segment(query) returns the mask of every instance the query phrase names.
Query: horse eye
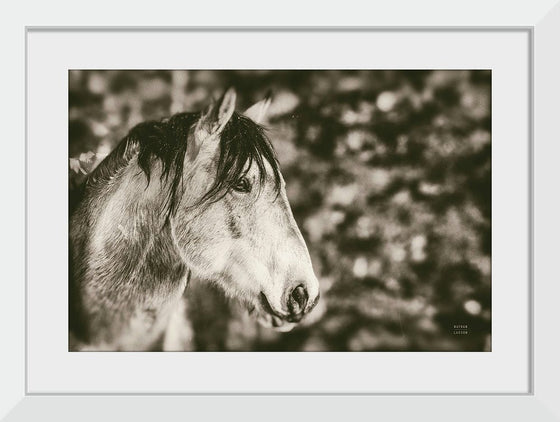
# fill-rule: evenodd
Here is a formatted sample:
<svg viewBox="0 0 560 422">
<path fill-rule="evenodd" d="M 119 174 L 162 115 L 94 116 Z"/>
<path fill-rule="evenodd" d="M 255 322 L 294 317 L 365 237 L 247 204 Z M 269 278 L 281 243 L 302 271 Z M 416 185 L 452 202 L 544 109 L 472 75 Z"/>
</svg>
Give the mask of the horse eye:
<svg viewBox="0 0 560 422">
<path fill-rule="evenodd" d="M 251 191 L 251 185 L 249 181 L 246 177 L 244 177 L 240 179 L 239 180 L 233 188 L 234 190 L 238 192 L 247 193 Z"/>
</svg>

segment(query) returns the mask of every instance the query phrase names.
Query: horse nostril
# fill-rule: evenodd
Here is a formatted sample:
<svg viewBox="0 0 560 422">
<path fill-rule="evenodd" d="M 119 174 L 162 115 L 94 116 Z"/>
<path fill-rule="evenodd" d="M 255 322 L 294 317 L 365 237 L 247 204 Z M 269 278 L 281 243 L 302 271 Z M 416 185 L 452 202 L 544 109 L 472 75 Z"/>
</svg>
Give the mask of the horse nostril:
<svg viewBox="0 0 560 422">
<path fill-rule="evenodd" d="M 295 288 L 291 291 L 288 303 L 288 308 L 291 315 L 298 315 L 303 313 L 306 307 L 309 298 L 308 293 L 304 286 L 300 284 Z"/>
</svg>

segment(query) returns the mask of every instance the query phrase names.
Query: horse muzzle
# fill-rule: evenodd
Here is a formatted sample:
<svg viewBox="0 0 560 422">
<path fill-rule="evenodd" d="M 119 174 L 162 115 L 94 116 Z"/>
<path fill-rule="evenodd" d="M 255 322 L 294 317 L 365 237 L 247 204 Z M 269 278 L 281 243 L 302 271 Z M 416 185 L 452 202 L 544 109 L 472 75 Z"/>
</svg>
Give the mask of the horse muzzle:
<svg viewBox="0 0 560 422">
<path fill-rule="evenodd" d="M 317 305 L 320 296 L 319 293 L 311 300 L 309 298 L 309 293 L 303 284 L 298 284 L 293 288 L 288 290 L 284 296 L 283 301 L 285 310 L 278 310 L 273 307 L 264 293 L 260 293 L 260 305 L 264 312 L 269 315 L 271 327 L 278 329 L 290 325 L 290 330 L 297 323 Z"/>
</svg>

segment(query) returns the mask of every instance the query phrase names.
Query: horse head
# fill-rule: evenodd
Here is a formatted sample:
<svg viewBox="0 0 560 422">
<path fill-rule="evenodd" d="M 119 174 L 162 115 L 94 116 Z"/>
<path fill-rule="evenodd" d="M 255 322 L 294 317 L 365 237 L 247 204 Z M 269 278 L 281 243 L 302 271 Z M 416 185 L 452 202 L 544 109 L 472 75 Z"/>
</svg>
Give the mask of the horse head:
<svg viewBox="0 0 560 422">
<path fill-rule="evenodd" d="M 195 277 L 216 282 L 229 296 L 241 300 L 262 324 L 284 332 L 290 329 L 314 308 L 319 298 L 319 287 L 305 242 L 294 218 L 286 195 L 285 184 L 272 146 L 259 122 L 270 100 L 265 100 L 253 106 L 243 115 L 235 112 L 236 93 L 230 88 L 220 100 L 208 107 L 190 131 L 184 161 L 184 194 L 169 221 L 174 238 L 184 262 Z"/>
</svg>

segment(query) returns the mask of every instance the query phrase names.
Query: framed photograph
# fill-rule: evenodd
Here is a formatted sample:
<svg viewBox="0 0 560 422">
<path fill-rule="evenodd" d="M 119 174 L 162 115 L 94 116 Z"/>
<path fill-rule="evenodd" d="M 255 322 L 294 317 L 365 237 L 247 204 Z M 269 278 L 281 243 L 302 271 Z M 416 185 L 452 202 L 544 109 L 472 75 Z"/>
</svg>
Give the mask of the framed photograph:
<svg viewBox="0 0 560 422">
<path fill-rule="evenodd" d="M 523 26 L 305 27 L 25 27 L 25 223 L 26 227 L 25 290 L 18 312 L 25 314 L 23 400 L 7 414 L 15 420 L 47 412 L 72 418 L 74 408 L 92 407 L 94 419 L 130 416 L 153 419 L 161 411 L 172 417 L 184 406 L 220 417 L 220 401 L 232 411 L 255 407 L 291 406 L 289 396 L 303 396 L 323 411 L 344 417 L 342 399 L 365 412 L 373 406 L 384 416 L 419 417 L 446 421 L 452 413 L 470 419 L 486 415 L 558 420 L 560 410 L 553 399 L 558 371 L 554 341 L 554 284 L 535 284 L 535 193 L 553 190 L 554 173 L 546 167 L 554 156 L 534 140 L 553 133 L 552 100 L 558 95 L 553 44 L 560 19 L 559 6 Z M 542 147 L 543 167 L 535 163 L 536 146 Z M 310 418 L 311 408 L 291 399 Z M 545 228 L 542 240 L 555 240 Z M 551 205 L 542 219 L 553 218 Z M 542 245 L 550 255 L 555 245 Z M 103 408 L 108 399 L 115 408 Z"/>
</svg>

